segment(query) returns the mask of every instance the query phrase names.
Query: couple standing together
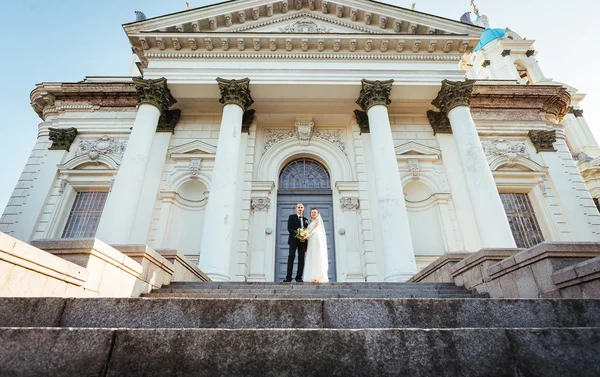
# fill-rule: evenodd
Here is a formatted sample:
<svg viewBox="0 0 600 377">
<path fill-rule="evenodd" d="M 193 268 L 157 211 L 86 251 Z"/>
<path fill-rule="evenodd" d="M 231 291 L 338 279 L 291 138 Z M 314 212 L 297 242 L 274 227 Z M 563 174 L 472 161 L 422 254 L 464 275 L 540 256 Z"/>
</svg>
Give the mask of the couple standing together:
<svg viewBox="0 0 600 377">
<path fill-rule="evenodd" d="M 328 282 L 328 256 L 326 235 L 324 225 L 318 209 L 312 208 L 310 212 L 311 220 L 310 224 L 307 218 L 303 217 L 304 207 L 303 203 L 298 203 L 296 207 L 296 214 L 289 215 L 288 224 L 289 237 L 288 238 L 289 252 L 286 278 L 283 282 L 291 282 L 296 251 L 298 251 L 298 266 L 296 278 L 296 282 L 303 282 L 303 275 L 307 282 Z M 306 237 L 298 235 L 300 229 L 307 229 L 308 233 Z"/>
</svg>

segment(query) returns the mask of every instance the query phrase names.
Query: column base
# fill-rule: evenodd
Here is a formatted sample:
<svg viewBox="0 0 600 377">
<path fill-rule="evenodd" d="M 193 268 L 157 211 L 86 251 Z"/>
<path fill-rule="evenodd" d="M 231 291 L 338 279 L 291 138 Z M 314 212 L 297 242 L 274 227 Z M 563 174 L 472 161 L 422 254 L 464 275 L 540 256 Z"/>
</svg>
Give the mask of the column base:
<svg viewBox="0 0 600 377">
<path fill-rule="evenodd" d="M 210 278 L 211 281 L 216 282 L 229 282 L 231 279 L 231 277 L 227 274 L 213 273 L 204 271 L 206 275 Z"/>
<path fill-rule="evenodd" d="M 416 274 L 403 273 L 405 274 L 398 274 L 390 276 L 388 276 L 384 278 L 384 282 L 406 282 L 414 276 Z"/>
</svg>

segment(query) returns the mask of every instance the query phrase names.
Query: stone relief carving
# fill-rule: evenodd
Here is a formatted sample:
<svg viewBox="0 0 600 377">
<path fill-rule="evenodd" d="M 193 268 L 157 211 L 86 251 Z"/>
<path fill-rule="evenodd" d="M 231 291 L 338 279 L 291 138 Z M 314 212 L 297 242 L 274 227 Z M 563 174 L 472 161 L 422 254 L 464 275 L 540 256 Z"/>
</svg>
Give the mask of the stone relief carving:
<svg viewBox="0 0 600 377">
<path fill-rule="evenodd" d="M 254 38 L 253 40 L 254 50 L 256 51 L 260 51 L 261 49 L 260 39 L 258 38 Z"/>
<path fill-rule="evenodd" d="M 386 52 L 388 50 L 389 40 L 382 40 L 381 43 L 380 49 L 382 52 Z"/>
<path fill-rule="evenodd" d="M 309 8 L 312 12 L 313 11 L 316 9 L 316 1 L 314 0 L 308 0 Z"/>
<path fill-rule="evenodd" d="M 349 50 L 350 52 L 354 52 L 356 51 L 357 41 L 356 39 L 351 39 L 349 43 Z"/>
<path fill-rule="evenodd" d="M 341 197 L 340 202 L 342 209 L 347 211 L 354 210 L 358 210 L 360 207 L 360 202 L 359 198 L 355 197 Z"/>
<path fill-rule="evenodd" d="M 302 0 L 294 0 L 295 9 L 298 10 L 302 9 Z"/>
<path fill-rule="evenodd" d="M 394 21 L 394 30 L 396 33 L 400 33 L 402 28 L 402 20 L 397 19 L 395 20 Z"/>
<path fill-rule="evenodd" d="M 230 14 L 227 14 L 223 15 L 224 22 L 226 27 L 228 27 L 232 26 L 233 22 L 232 19 L 232 15 Z"/>
<path fill-rule="evenodd" d="M 289 38 L 285 40 L 285 47 L 287 51 L 291 51 L 293 48 L 292 39 L 289 39 Z"/>
<path fill-rule="evenodd" d="M 267 151 L 280 142 L 292 138 L 297 138 L 302 142 L 297 131 L 293 129 L 282 130 L 272 129 L 265 129 L 265 143 L 263 153 Z M 313 129 L 312 138 L 317 138 L 328 141 L 333 144 L 345 154 L 347 155 L 344 135 L 345 135 L 343 130 L 317 130 Z"/>
<path fill-rule="evenodd" d="M 369 40 L 365 41 L 365 52 L 370 52 L 372 49 L 372 40 Z"/>
<path fill-rule="evenodd" d="M 221 46 L 224 51 L 228 51 L 230 47 L 229 46 L 229 39 L 227 38 L 221 38 Z"/>
<path fill-rule="evenodd" d="M 269 18 L 270 17 L 273 15 L 273 4 L 267 4 L 266 7 L 266 14 Z"/>
<path fill-rule="evenodd" d="M 413 177 L 418 179 L 420 175 L 420 169 L 419 160 L 415 159 L 409 159 L 407 162 L 407 166 Z"/>
<path fill-rule="evenodd" d="M 383 16 L 380 16 L 379 22 L 379 26 L 381 29 L 385 29 L 387 25 L 387 17 Z"/>
<path fill-rule="evenodd" d="M 244 39 L 242 38 L 238 38 L 237 42 L 238 46 L 238 50 L 240 51 L 244 51 L 245 50 L 245 46 Z"/>
<path fill-rule="evenodd" d="M 197 47 L 196 39 L 194 38 L 188 38 L 188 42 L 191 49 L 192 50 L 194 51 L 197 50 L 198 46 Z"/>
<path fill-rule="evenodd" d="M 335 39 L 333 42 L 333 50 L 336 52 L 340 51 L 341 45 L 341 40 L 339 39 Z"/>
<path fill-rule="evenodd" d="M 206 48 L 208 51 L 212 51 L 214 47 L 211 38 L 204 38 L 204 40 Z"/>
<path fill-rule="evenodd" d="M 325 14 L 329 13 L 328 2 L 329 1 L 323 0 L 322 1 L 322 12 Z"/>
<path fill-rule="evenodd" d="M 343 6 L 338 4 L 337 6 L 336 4 L 336 16 L 340 18 L 342 18 L 344 14 L 344 8 Z"/>
<path fill-rule="evenodd" d="M 447 40 L 445 44 L 443 50 L 444 53 L 448 53 L 452 50 L 453 42 L 452 40 Z"/>
<path fill-rule="evenodd" d="M 279 31 L 283 33 L 331 33 L 332 29 L 320 25 L 315 22 L 307 17 L 304 17 L 291 24 L 284 27 L 279 28 Z"/>
<path fill-rule="evenodd" d="M 151 80 L 151 79 L 134 78 L 133 81 L 135 86 L 139 104 L 149 104 L 157 107 L 161 112 L 166 110 L 171 106 L 177 102 L 171 93 L 167 86 L 167 79 L 163 78 Z"/>
<path fill-rule="evenodd" d="M 217 22 L 216 17 L 212 17 L 208 19 L 209 26 L 210 30 L 216 30 L 217 26 Z"/>
<path fill-rule="evenodd" d="M 180 38 L 172 38 L 172 43 L 175 50 L 181 50 L 182 47 L 180 42 L 179 39 Z"/>
<path fill-rule="evenodd" d="M 398 40 L 397 45 L 397 49 L 396 47 L 397 52 L 402 52 L 404 49 L 405 44 L 405 40 Z"/>
<path fill-rule="evenodd" d="M 246 20 L 246 16 L 245 11 L 239 11 L 238 14 L 238 19 L 239 23 L 244 23 Z"/>
<path fill-rule="evenodd" d="M 270 199 L 268 198 L 254 198 L 252 199 L 251 200 L 251 209 L 255 211 L 266 211 L 269 209 L 270 205 Z"/>
<path fill-rule="evenodd" d="M 297 135 L 300 141 L 300 145 L 304 145 L 305 146 L 309 145 L 311 137 L 313 136 L 314 123 L 312 119 L 298 119 L 295 124 Z"/>
<path fill-rule="evenodd" d="M 192 176 L 197 176 L 203 164 L 203 160 L 202 158 L 198 158 L 196 159 L 191 159 L 189 165 L 190 172 Z"/>
<path fill-rule="evenodd" d="M 253 20 L 258 20 L 260 17 L 260 9 L 257 7 L 256 7 L 252 9 L 252 16 Z"/>
<path fill-rule="evenodd" d="M 483 148 L 485 153 L 487 157 L 495 157 L 504 156 L 509 157 L 513 156 L 517 157 L 530 158 L 530 156 L 527 150 L 527 144 L 523 141 L 513 141 L 507 140 L 503 138 L 494 138 L 492 139 L 484 139 L 482 143 Z"/>
<path fill-rule="evenodd" d="M 105 135 L 100 138 L 93 140 L 81 140 L 78 145 L 78 149 L 75 154 L 75 157 L 86 155 L 91 161 L 95 161 L 102 155 L 110 156 L 120 161 L 122 158 L 126 148 L 126 141 L 110 137 Z"/>
</svg>

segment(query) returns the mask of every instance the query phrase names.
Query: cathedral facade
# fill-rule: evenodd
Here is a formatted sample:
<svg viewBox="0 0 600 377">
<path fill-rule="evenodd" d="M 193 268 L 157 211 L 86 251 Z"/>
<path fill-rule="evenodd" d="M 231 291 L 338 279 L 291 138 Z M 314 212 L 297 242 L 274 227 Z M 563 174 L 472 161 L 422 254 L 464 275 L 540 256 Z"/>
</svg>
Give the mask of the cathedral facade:
<svg viewBox="0 0 600 377">
<path fill-rule="evenodd" d="M 545 77 L 538 63 L 534 43 L 509 30 L 490 28 L 486 16 L 456 21 L 367 0 L 231 1 L 123 25 L 133 50 L 131 77 L 89 77 L 78 83 L 39 83 L 31 93 L 31 105 L 41 118 L 37 142 L 0 221 L 0 231 L 26 242 L 42 239 L 97 238 L 111 245 L 147 245 L 154 249 L 178 249 L 215 281 L 281 281 L 285 276 L 288 248 L 287 220 L 298 202 L 319 209 L 326 226 L 331 281 L 405 281 L 444 253 L 531 247 L 543 241 L 600 241 L 600 216 L 596 205 L 600 194 L 600 150 L 578 106 L 585 96 L 572 87 Z"/>
</svg>

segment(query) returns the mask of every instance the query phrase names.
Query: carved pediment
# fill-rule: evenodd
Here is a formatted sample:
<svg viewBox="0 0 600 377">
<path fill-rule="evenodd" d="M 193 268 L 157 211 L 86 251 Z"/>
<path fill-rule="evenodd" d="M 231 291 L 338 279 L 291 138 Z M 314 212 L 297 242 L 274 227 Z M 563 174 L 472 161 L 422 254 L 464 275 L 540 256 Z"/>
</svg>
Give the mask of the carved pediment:
<svg viewBox="0 0 600 377">
<path fill-rule="evenodd" d="M 185 160 L 194 158 L 198 157 L 209 158 L 213 158 L 216 153 L 216 147 L 198 140 L 188 143 L 175 147 L 170 148 L 168 152 L 170 157 L 176 160 Z"/>
<path fill-rule="evenodd" d="M 376 34 L 377 32 L 369 28 L 354 24 L 350 22 L 344 22 L 337 20 L 329 20 L 328 18 L 306 12 L 302 12 L 292 15 L 270 20 L 272 22 L 266 22 L 244 28 L 244 31 L 267 33 L 300 34 L 350 34 L 363 33 Z"/>
<path fill-rule="evenodd" d="M 337 1 L 319 0 L 239 0 L 216 4 L 123 25 L 128 34 L 148 32 L 169 32 L 188 33 L 262 31 L 279 33 L 284 28 L 304 17 L 320 20 L 326 24 L 331 24 L 332 33 L 354 30 L 359 30 L 366 33 L 413 34 L 445 34 L 478 36 L 483 32 L 483 28 L 436 16 L 430 15 L 391 5 L 364 0 L 341 0 Z"/>
<path fill-rule="evenodd" d="M 397 158 L 409 158 L 430 159 L 437 160 L 441 155 L 441 151 L 438 149 L 414 142 L 409 142 L 399 146 L 395 147 Z"/>
</svg>

